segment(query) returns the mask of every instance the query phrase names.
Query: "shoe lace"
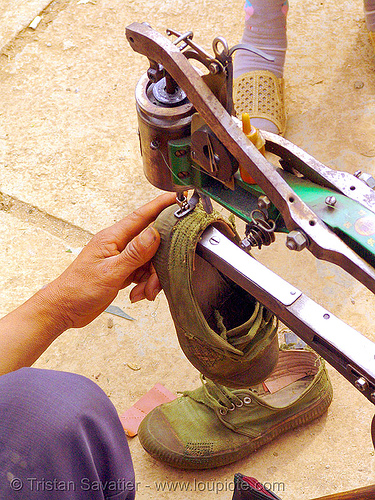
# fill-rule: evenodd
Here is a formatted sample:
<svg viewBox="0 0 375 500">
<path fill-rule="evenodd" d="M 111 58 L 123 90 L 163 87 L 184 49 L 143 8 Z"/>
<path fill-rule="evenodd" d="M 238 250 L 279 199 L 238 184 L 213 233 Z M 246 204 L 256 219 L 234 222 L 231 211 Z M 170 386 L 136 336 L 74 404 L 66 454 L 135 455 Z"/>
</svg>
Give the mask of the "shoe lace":
<svg viewBox="0 0 375 500">
<path fill-rule="evenodd" d="M 214 410 L 218 410 L 221 415 L 225 415 L 228 411 L 232 411 L 244 405 L 244 401 L 246 399 L 245 403 L 249 404 L 251 402 L 251 398 L 244 398 L 242 399 L 235 394 L 232 390 L 224 386 L 217 384 L 201 375 L 200 376 L 202 384 L 203 394 L 201 394 L 198 400 Z M 195 400 L 197 400 L 196 395 L 196 391 L 185 391 L 182 395 L 190 397 Z"/>
</svg>

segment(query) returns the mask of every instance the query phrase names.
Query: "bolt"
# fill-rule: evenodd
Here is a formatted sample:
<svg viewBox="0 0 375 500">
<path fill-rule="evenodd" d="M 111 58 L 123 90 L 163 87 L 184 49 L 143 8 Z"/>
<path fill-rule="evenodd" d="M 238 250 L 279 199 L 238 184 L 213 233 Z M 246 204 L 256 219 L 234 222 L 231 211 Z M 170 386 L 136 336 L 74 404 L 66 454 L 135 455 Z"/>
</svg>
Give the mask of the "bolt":
<svg viewBox="0 0 375 500">
<path fill-rule="evenodd" d="M 177 174 L 177 175 L 179 179 L 185 179 L 190 176 L 189 172 L 185 171 L 182 171 Z"/>
<path fill-rule="evenodd" d="M 294 251 L 300 251 L 307 247 L 308 245 L 308 241 L 305 235 L 300 231 L 295 230 L 290 232 L 287 236 L 286 243 L 287 248 Z"/>
<path fill-rule="evenodd" d="M 364 392 L 368 389 L 368 383 L 364 377 L 359 377 L 355 382 L 355 386 L 359 391 Z"/>
<path fill-rule="evenodd" d="M 286 245 L 289 250 L 296 251 L 297 249 L 297 244 L 292 240 L 287 239 L 286 244 Z"/>
<path fill-rule="evenodd" d="M 209 70 L 211 74 L 218 74 L 220 72 L 220 68 L 218 64 L 214 62 L 213 62 L 209 64 Z"/>
<path fill-rule="evenodd" d="M 209 241 L 212 245 L 216 245 L 220 243 L 220 238 L 216 236 L 214 236 L 210 238 Z"/>
<path fill-rule="evenodd" d="M 184 149 L 180 149 L 182 150 L 178 150 L 175 152 L 175 156 L 178 157 L 182 157 L 186 155 L 187 153 L 188 152 Z"/>
<path fill-rule="evenodd" d="M 335 205 L 337 201 L 338 200 L 334 197 L 336 196 L 327 196 L 325 200 L 326 205 L 333 208 Z"/>
<path fill-rule="evenodd" d="M 263 209 L 268 210 L 271 204 L 271 203 L 269 199 L 266 195 L 263 195 L 259 196 L 257 204 L 259 209 Z"/>
<path fill-rule="evenodd" d="M 157 79 L 157 75 L 156 70 L 149 68 L 147 72 L 148 79 L 153 83 L 156 83 Z"/>
</svg>

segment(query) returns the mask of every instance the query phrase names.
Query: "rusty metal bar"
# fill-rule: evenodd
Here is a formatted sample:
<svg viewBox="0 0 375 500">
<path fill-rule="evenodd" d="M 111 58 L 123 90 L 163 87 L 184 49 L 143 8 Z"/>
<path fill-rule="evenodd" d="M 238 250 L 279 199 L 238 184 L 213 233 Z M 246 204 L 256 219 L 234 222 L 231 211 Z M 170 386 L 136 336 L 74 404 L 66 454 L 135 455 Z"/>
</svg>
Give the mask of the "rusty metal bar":
<svg viewBox="0 0 375 500">
<path fill-rule="evenodd" d="M 172 42 L 145 24 L 134 23 L 126 28 L 126 36 L 133 50 L 163 65 L 165 69 L 183 89 L 191 102 L 214 133 L 233 155 L 244 169 L 249 172 L 256 182 L 264 191 L 281 213 L 289 232 L 296 229 L 303 231 L 308 237 L 309 242 L 308 249 L 318 258 L 337 264 L 361 282 L 373 292 L 375 292 L 375 272 L 373 268 L 353 251 L 320 220 L 316 215 L 294 192 L 282 178 L 271 163 L 270 164 L 241 131 L 187 59 Z"/>
</svg>

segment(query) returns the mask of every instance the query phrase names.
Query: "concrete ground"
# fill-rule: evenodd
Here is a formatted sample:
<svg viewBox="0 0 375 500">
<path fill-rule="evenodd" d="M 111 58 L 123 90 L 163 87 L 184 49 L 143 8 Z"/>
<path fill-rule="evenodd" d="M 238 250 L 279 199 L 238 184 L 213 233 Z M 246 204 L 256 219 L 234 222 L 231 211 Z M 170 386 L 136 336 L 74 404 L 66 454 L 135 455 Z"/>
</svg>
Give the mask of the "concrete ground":
<svg viewBox="0 0 375 500">
<path fill-rule="evenodd" d="M 168 26 L 181 31 L 193 29 L 196 41 L 209 49 L 214 35 L 223 34 L 232 46 L 240 37 L 243 22 L 242 1 L 183 0 L 87 0 L 11 0 L 0 4 L 0 192 L 0 314 L 5 314 L 62 271 L 94 233 L 158 194 L 143 176 L 138 144 L 134 96 L 134 86 L 147 67 L 146 60 L 129 50 L 123 29 L 133 21 L 147 21 L 162 33 Z M 352 173 L 359 168 L 375 175 L 375 59 L 367 37 L 360 0 L 292 0 L 288 21 L 289 47 L 285 73 L 287 94 L 288 124 L 287 137 L 326 164 Z M 375 475 L 374 454 L 369 428 L 374 411 L 373 406 L 331 368 L 335 398 L 326 416 L 308 426 L 289 433 L 238 463 L 212 471 L 188 472 L 174 470 L 148 457 L 135 437 L 129 441 L 139 485 L 137 498 L 230 499 L 234 472 L 240 472 L 273 486 L 275 493 L 285 500 L 302 500 L 371 484 Z M 153 303 L 130 304 L 126 290 L 113 302 L 136 319 L 130 321 L 104 313 L 87 328 L 65 332 L 43 355 L 35 366 L 80 373 L 98 382 L 121 413 L 159 381 L 172 391 L 195 388 L 200 377 L 180 351 L 163 294 Z M 307 251 L 291 256 L 280 237 L 272 248 L 261 252 L 260 259 L 344 320 L 373 340 L 372 316 L 374 300 L 372 294 L 334 266 L 315 261 Z M 42 17 L 36 29 L 26 28 L 38 13 Z M 189 483 L 189 493 L 179 491 L 178 481 Z M 165 484 L 165 491 L 156 491 L 160 483 Z"/>
</svg>

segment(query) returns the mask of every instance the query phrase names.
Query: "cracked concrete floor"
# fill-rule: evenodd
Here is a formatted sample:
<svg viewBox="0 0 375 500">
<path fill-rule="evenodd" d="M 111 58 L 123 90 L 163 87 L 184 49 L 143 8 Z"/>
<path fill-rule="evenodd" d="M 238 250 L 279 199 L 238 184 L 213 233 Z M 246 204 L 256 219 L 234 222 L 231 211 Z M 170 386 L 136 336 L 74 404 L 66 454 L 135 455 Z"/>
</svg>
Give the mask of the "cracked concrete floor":
<svg viewBox="0 0 375 500">
<path fill-rule="evenodd" d="M 0 314 L 5 314 L 62 271 L 94 232 L 114 222 L 159 192 L 144 179 L 139 152 L 134 97 L 134 86 L 147 67 L 146 60 L 129 50 L 123 29 L 133 21 L 147 21 L 160 32 L 169 26 L 181 31 L 193 29 L 196 41 L 209 49 L 213 38 L 221 33 L 234 45 L 242 33 L 242 0 L 235 0 L 230 6 L 221 0 L 166 0 L 162 2 L 139 0 L 94 0 L 16 1 L 1 4 L 0 109 Z M 375 175 L 375 92 L 374 55 L 365 30 L 361 2 L 352 0 L 340 4 L 332 0 L 292 0 L 288 22 L 289 47 L 285 72 L 288 116 L 288 138 L 327 165 L 354 173 L 359 168 Z M 288 433 L 242 461 L 213 471 L 190 472 L 178 471 L 156 462 L 143 451 L 136 437 L 129 441 L 139 485 L 138 498 L 231 499 L 231 491 L 216 493 L 213 481 L 229 490 L 235 471 L 277 486 L 279 496 L 285 500 L 302 500 L 374 483 L 374 453 L 369 430 L 374 407 L 331 368 L 335 398 L 326 416 L 306 427 Z M 107 392 L 120 414 L 158 381 L 173 391 L 196 388 L 200 377 L 180 351 L 163 294 L 153 303 L 130 304 L 126 290 L 114 302 L 135 318 L 133 322 L 104 313 L 87 328 L 65 332 L 35 364 L 40 367 L 78 372 L 94 380 Z M 307 251 L 291 256 L 285 248 L 281 237 L 273 247 L 260 253 L 259 258 L 306 293 L 373 340 L 372 317 L 374 300 L 372 294 L 334 266 L 315 261 Z M 189 482 L 190 492 L 156 491 L 158 481 L 174 485 L 178 481 Z M 35 30 L 26 27 L 37 14 L 42 18 Z"/>
</svg>

